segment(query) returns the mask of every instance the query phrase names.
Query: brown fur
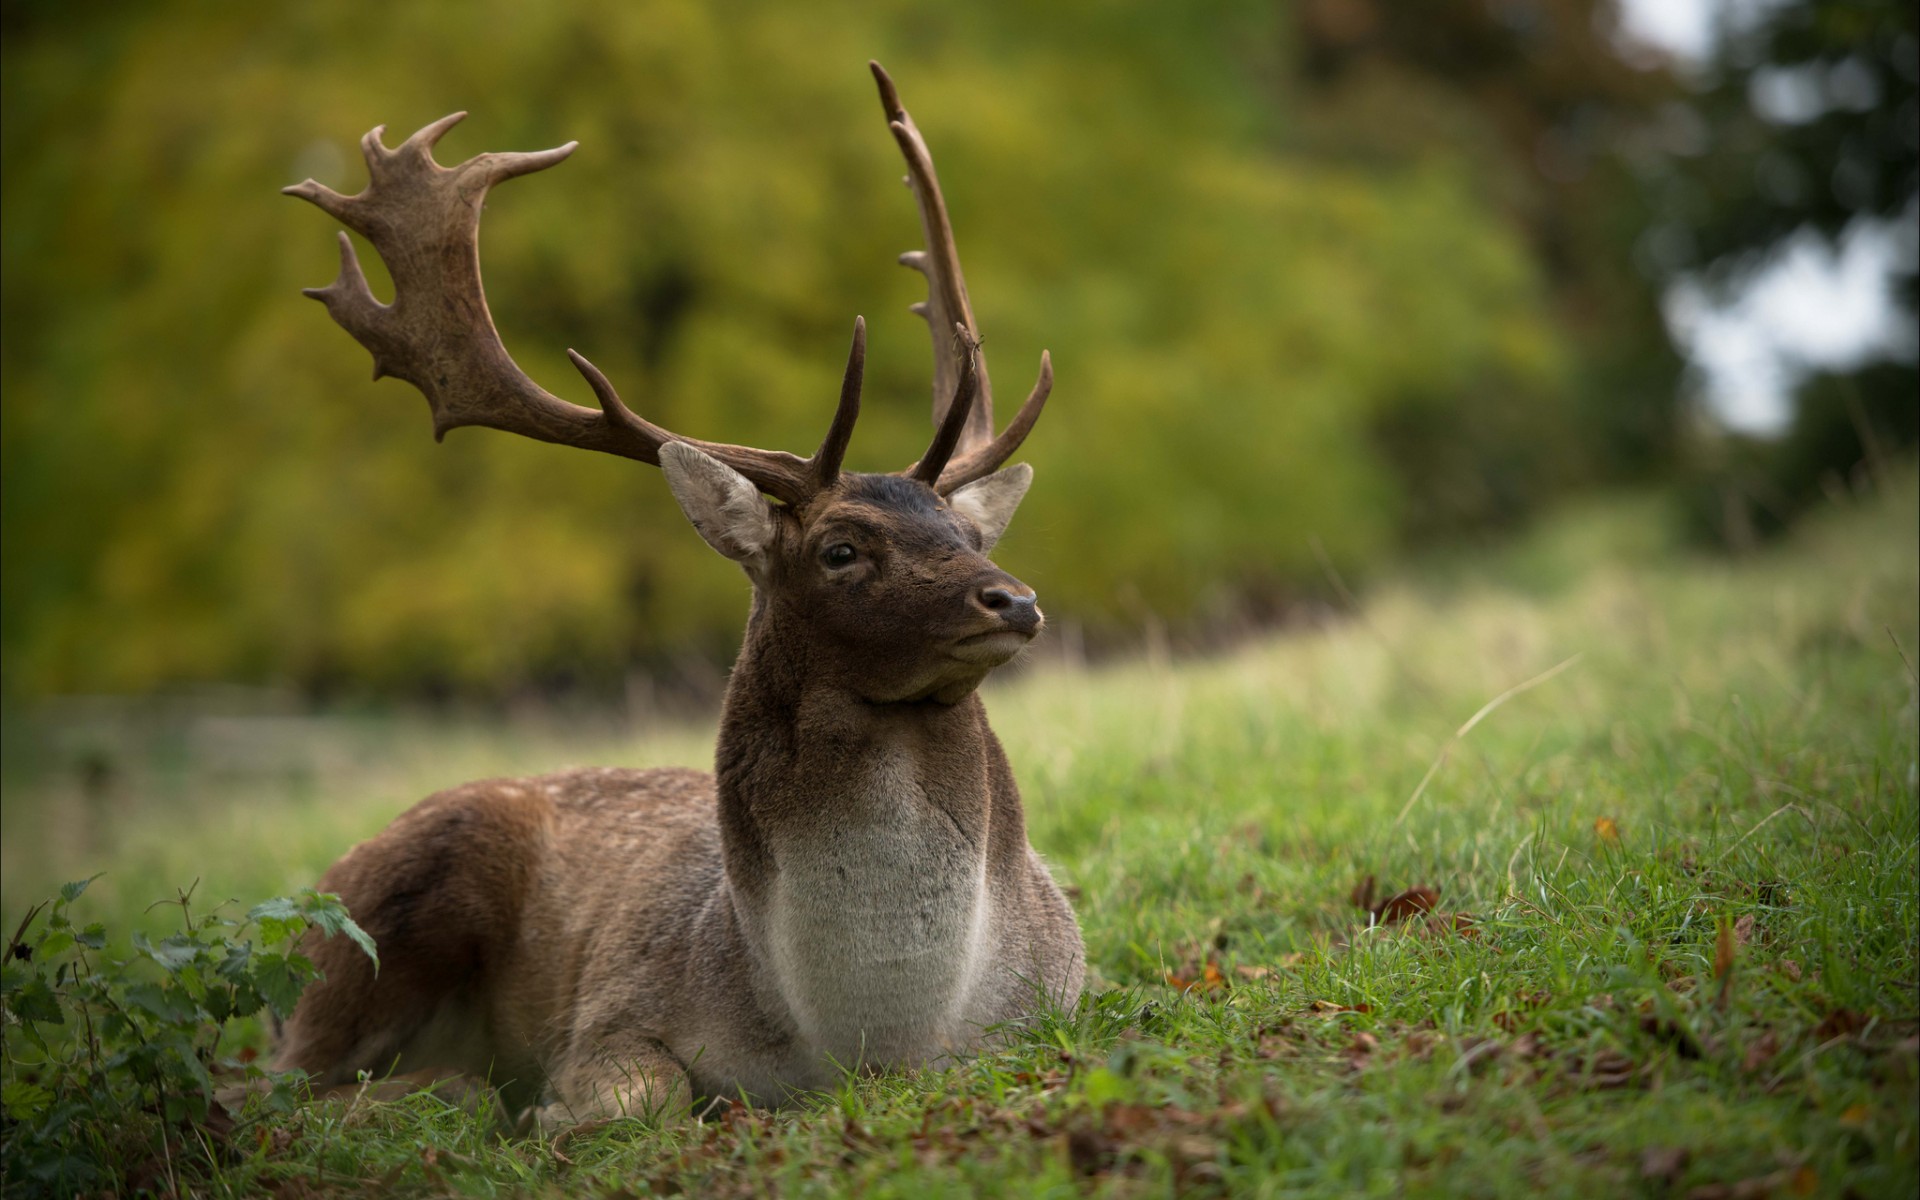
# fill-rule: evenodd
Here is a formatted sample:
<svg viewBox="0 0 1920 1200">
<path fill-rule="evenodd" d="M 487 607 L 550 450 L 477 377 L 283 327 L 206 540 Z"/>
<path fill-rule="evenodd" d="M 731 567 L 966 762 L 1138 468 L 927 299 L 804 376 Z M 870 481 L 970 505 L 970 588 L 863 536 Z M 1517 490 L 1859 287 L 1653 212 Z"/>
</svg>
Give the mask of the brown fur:
<svg viewBox="0 0 1920 1200">
<path fill-rule="evenodd" d="M 743 519 L 725 504 L 681 497 L 697 527 L 754 579 L 755 604 L 723 709 L 715 776 L 684 770 L 590 770 L 468 785 L 428 798 L 337 862 L 320 884 L 340 894 L 380 948 L 379 973 L 343 938 L 309 943 L 326 978 L 309 989 L 283 1033 L 276 1060 L 332 1086 L 369 1074 L 451 1068 L 493 1081 L 513 1104 L 536 1104 L 546 1124 L 639 1110 L 682 1109 L 694 1095 L 742 1095 L 769 1104 L 832 1082 L 840 1069 L 925 1065 L 987 1045 L 989 1028 L 1029 1019 L 1044 1002 L 1072 1003 L 1083 981 L 1083 951 L 1071 910 L 1027 841 L 1018 787 L 974 688 L 1039 626 L 1030 591 L 988 561 L 981 527 L 922 483 L 897 477 L 847 475 L 800 510 L 770 505 L 772 543 L 750 546 L 714 527 Z M 827 566 L 827 549 L 845 544 L 858 552 L 852 565 Z M 996 518 L 1001 526 L 1024 487 L 1023 475 Z"/>
</svg>

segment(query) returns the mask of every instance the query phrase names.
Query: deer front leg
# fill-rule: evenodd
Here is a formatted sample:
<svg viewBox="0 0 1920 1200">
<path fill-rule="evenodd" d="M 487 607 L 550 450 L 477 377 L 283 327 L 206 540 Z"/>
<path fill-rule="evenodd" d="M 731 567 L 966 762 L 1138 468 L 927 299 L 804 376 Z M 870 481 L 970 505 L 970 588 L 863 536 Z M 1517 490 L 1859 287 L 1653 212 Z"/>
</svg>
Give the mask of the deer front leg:
<svg viewBox="0 0 1920 1200">
<path fill-rule="evenodd" d="M 530 1111 L 527 1121 L 545 1133 L 599 1120 L 634 1116 L 649 1121 L 669 1120 L 685 1114 L 692 1100 L 685 1070 L 661 1042 L 637 1035 L 617 1033 L 603 1038 L 577 1038 L 550 1072 L 550 1098 Z"/>
</svg>

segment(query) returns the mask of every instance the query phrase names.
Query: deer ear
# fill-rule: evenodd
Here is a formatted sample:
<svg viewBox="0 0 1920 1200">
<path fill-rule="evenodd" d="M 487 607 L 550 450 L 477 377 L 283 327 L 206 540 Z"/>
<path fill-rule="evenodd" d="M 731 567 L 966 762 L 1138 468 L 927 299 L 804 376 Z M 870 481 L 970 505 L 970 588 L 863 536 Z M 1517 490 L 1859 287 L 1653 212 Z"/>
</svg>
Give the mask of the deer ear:
<svg viewBox="0 0 1920 1200">
<path fill-rule="evenodd" d="M 776 526 L 768 503 L 750 480 L 707 454 L 681 442 L 670 442 L 659 448 L 660 466 L 675 497 L 687 517 L 706 542 L 725 557 L 749 566 L 772 545 Z"/>
<path fill-rule="evenodd" d="M 950 506 L 973 522 L 982 531 L 984 551 L 992 549 L 1006 529 L 1032 481 L 1033 473 L 1030 464 L 1019 463 L 959 488 L 948 496 Z"/>
</svg>

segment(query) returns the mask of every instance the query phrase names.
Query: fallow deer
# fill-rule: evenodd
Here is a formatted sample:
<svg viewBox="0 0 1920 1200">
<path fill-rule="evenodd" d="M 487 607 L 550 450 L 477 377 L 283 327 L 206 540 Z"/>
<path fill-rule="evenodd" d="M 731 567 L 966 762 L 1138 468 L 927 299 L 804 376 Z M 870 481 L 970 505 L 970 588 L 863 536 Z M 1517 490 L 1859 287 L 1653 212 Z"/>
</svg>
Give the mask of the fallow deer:
<svg viewBox="0 0 1920 1200">
<path fill-rule="evenodd" d="M 1072 910 L 1027 839 L 1019 790 L 975 689 L 1041 630 L 1035 592 L 987 558 L 1032 480 L 1026 464 L 1001 469 L 1034 425 L 1052 386 L 1047 356 L 1028 401 L 996 437 L 988 379 L 950 225 L 928 149 L 883 69 L 871 63 L 890 130 L 905 158 L 927 245 L 900 258 L 926 275 L 934 357 L 934 437 L 918 463 L 895 475 L 841 469 L 861 400 L 865 330 L 857 319 L 836 414 L 813 457 L 694 440 L 639 417 L 589 361 L 569 350 L 599 408 L 578 407 L 541 390 L 506 354 L 482 292 L 476 232 L 489 188 L 565 160 L 577 143 L 535 153 L 485 153 L 445 168 L 430 153 L 463 112 L 435 121 L 390 150 L 377 127 L 361 141 L 371 182 L 351 197 L 309 180 L 287 189 L 368 238 L 392 272 L 394 302 L 375 300 L 343 231 L 337 281 L 308 292 L 374 356 L 374 377 L 398 376 L 426 395 L 437 434 L 475 424 L 657 464 L 698 534 L 749 576 L 752 613 L 725 693 L 714 772 L 600 769 L 469 784 L 429 797 L 343 857 L 321 878 L 378 942 L 379 969 L 341 939 L 309 943 L 324 977 L 305 993 L 277 1040 L 277 1066 L 304 1069 L 321 1088 L 390 1072 L 454 1072 L 491 1081 L 545 1126 L 626 1112 L 682 1111 L 699 1096 L 743 1096 L 771 1105 L 834 1082 L 844 1070 L 933 1065 L 981 1047 L 1050 1004 L 1071 1004 L 1083 984 L 1083 948 Z"/>
</svg>

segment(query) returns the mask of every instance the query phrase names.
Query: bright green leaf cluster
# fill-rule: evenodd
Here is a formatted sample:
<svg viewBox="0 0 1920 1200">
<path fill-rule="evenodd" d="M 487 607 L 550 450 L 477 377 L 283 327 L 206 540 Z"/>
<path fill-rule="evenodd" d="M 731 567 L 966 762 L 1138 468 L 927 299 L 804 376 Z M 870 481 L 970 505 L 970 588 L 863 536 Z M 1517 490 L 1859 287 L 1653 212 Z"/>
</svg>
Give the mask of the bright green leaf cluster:
<svg viewBox="0 0 1920 1200">
<path fill-rule="evenodd" d="M 0 977 L 6 1019 L 0 1097 L 7 1119 L 3 1141 L 9 1180 L 61 1194 L 114 1184 L 134 1147 L 169 1137 L 169 1127 L 206 1123 L 216 1101 L 216 1080 L 236 1088 L 231 1099 L 257 1096 L 269 1109 L 286 1110 L 302 1081 L 299 1073 L 277 1073 L 233 1056 L 230 1022 L 268 1009 L 283 1019 L 319 972 L 300 946 L 306 932 L 347 936 L 373 957 L 373 944 L 335 895 L 313 892 L 267 901 L 238 921 L 212 913 L 195 916 L 191 889 L 175 896 L 182 915 L 180 931 L 156 940 L 134 931 L 130 957 L 113 957 L 103 924 L 75 925 L 68 908 L 86 891 L 89 880 L 64 885 L 56 898 L 31 909 L 7 944 Z"/>
</svg>

